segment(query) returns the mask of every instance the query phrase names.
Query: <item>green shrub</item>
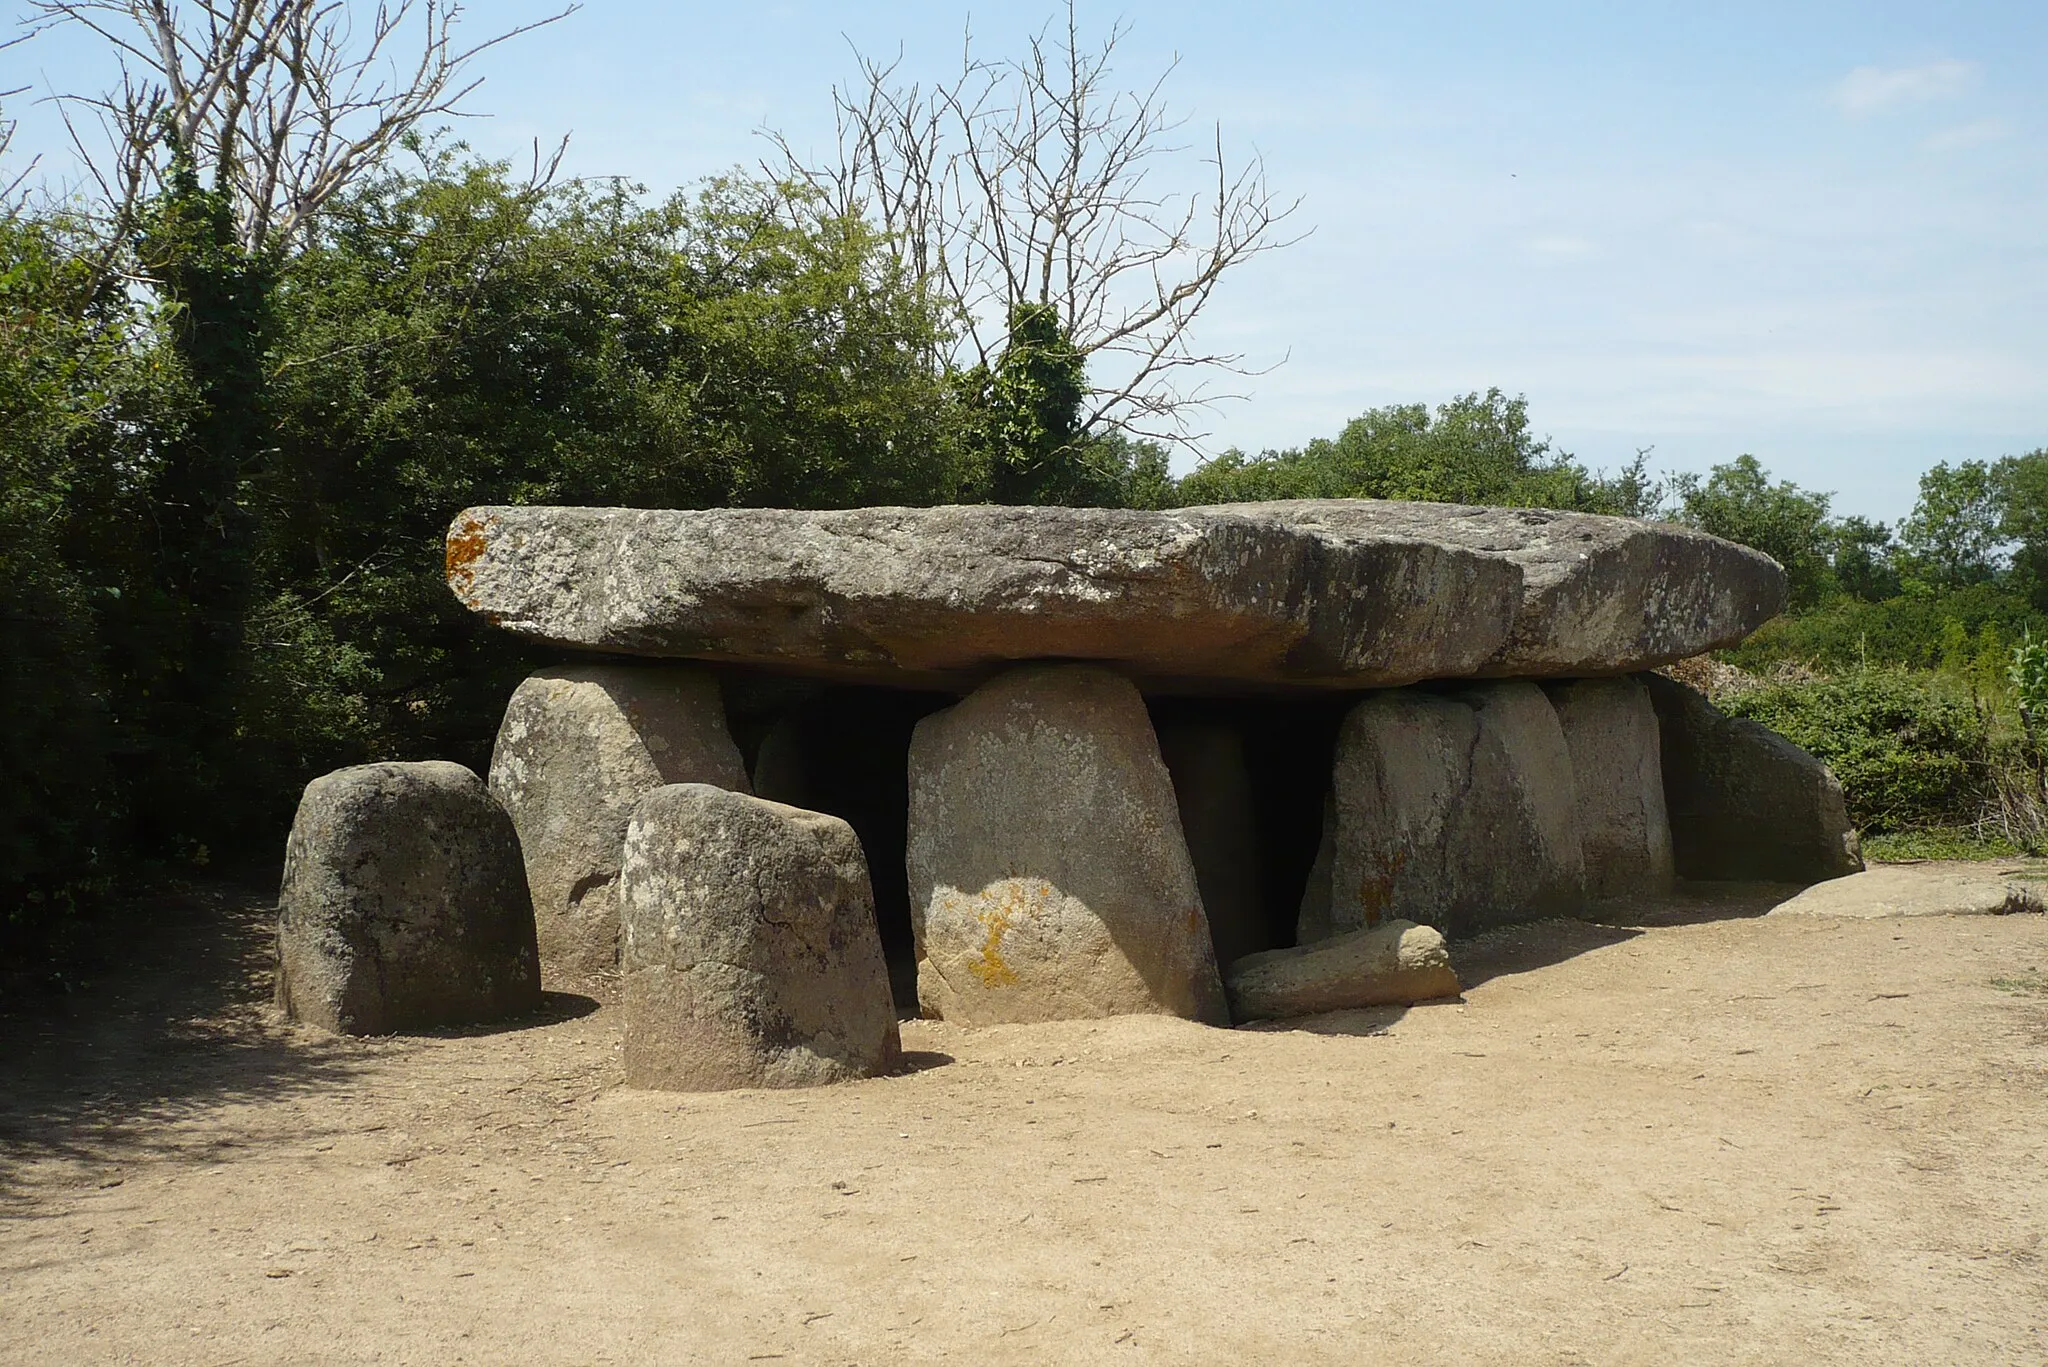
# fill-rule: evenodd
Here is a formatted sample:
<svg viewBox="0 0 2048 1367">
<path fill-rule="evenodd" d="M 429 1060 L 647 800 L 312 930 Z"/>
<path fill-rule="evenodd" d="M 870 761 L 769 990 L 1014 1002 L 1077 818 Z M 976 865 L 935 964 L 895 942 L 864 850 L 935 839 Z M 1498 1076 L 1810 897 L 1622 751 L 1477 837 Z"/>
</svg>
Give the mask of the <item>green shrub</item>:
<svg viewBox="0 0 2048 1367">
<path fill-rule="evenodd" d="M 1778 617 L 1722 658 L 1753 673 L 1790 660 L 1827 672 L 1885 665 L 1913 669 L 1943 669 L 1979 680 L 1980 686 L 2001 687 L 2011 647 L 2029 631 L 2048 637 L 2048 620 L 2021 596 L 1992 583 L 1898 597 L 1879 602 L 1842 598 L 1807 612 Z"/>
<path fill-rule="evenodd" d="M 1862 843 L 1865 858 L 1874 862 L 1896 862 L 1919 860 L 2009 859 L 2027 853 L 2021 846 L 2002 834 L 1979 835 L 1975 828 L 1938 827 L 1871 836 Z"/>
<path fill-rule="evenodd" d="M 1984 817 L 1995 796 L 1993 743 L 1988 714 L 1953 681 L 1936 674 L 1889 669 L 1860 669 L 1835 677 L 1772 684 L 1729 698 L 1723 706 L 1731 715 L 1751 718 L 1773 728 L 1829 765 L 1843 784 L 1852 822 L 1873 835 L 1919 828 L 1973 826 Z"/>
</svg>

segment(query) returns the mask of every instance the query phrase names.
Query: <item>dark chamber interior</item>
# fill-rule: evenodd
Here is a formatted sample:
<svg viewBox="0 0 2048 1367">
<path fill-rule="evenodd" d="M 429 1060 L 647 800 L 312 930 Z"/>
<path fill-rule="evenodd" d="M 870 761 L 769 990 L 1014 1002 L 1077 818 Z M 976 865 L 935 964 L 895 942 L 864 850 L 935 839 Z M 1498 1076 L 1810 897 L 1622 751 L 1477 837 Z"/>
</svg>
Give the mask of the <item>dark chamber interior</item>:
<svg viewBox="0 0 2048 1367">
<path fill-rule="evenodd" d="M 909 746 L 917 721 L 958 701 L 955 694 L 736 676 L 725 684 L 729 716 L 758 796 L 838 816 L 853 826 L 867 856 L 880 934 L 897 1005 L 905 1013 L 916 1010 L 915 967 L 906 866 Z M 1249 847 L 1255 865 L 1256 925 L 1240 929 L 1239 939 L 1256 949 L 1294 945 L 1298 907 L 1318 845 L 1337 731 L 1352 698 L 1206 698 L 1163 696 L 1147 699 L 1156 732 L 1192 727 L 1225 728 L 1239 739 L 1249 795 Z"/>
</svg>

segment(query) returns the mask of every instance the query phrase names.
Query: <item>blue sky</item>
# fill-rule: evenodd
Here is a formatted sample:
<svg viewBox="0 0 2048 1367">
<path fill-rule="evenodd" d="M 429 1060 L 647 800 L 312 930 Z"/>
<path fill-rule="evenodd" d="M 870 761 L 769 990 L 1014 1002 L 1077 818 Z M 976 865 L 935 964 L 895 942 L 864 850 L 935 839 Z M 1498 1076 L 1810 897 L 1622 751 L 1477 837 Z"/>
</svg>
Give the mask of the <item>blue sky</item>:
<svg viewBox="0 0 2048 1367">
<path fill-rule="evenodd" d="M 1750 3 L 1082 5 L 1084 30 L 1130 23 L 1117 66 L 1138 82 L 1179 56 L 1168 101 L 1199 128 L 1220 122 L 1227 146 L 1264 155 L 1275 190 L 1301 197 L 1305 242 L 1252 264 L 1215 299 L 1201 340 L 1278 368 L 1244 383 L 1251 396 L 1209 416 L 1210 448 L 1296 445 L 1377 404 L 1440 399 L 1491 385 L 1528 396 L 1536 426 L 1591 465 L 1613 467 L 1650 445 L 1660 469 L 1698 469 L 1749 451 L 1780 477 L 1836 493 L 1838 511 L 1898 518 L 1926 465 L 2048 447 L 2048 5 Z M 969 21 L 985 55 L 1014 54 L 1051 9 L 934 3 L 679 5 L 590 0 L 579 14 L 490 56 L 462 135 L 490 155 L 569 132 L 571 172 L 626 175 L 661 191 L 763 154 L 761 125 L 822 149 L 830 137 L 830 87 L 853 72 L 849 49 L 904 53 L 906 74 L 944 75 Z M 6 84 L 89 84 L 95 53 L 77 40 L 51 36 L 4 54 Z M 472 4 L 475 31 L 544 12 L 526 0 Z M 16 98 L 24 149 L 56 147 L 47 114 Z"/>
</svg>

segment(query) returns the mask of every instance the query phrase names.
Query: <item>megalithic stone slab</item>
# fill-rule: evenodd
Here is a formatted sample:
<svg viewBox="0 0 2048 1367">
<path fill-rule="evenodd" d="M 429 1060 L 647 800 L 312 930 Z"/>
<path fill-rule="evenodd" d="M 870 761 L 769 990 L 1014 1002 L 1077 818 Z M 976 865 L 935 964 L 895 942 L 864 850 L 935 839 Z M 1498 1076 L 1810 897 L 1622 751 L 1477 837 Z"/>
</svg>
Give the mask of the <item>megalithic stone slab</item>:
<svg viewBox="0 0 2048 1367">
<path fill-rule="evenodd" d="M 1545 685 L 1570 752 L 1589 896 L 1605 897 L 1668 891 L 1674 881 L 1673 850 L 1665 800 L 1659 731 L 1655 710 L 1640 679 L 1622 678 L 1564 681 Z"/>
<path fill-rule="evenodd" d="M 1227 968 L 1226 981 L 1235 1020 L 1240 1022 L 1291 1017 L 1383 1005 L 1406 1004 L 1457 996 L 1462 991 L 1440 932 L 1400 920 L 1298 946 L 1264 951 L 1237 960 Z"/>
<path fill-rule="evenodd" d="M 1314 879 L 1303 909 L 1301 939 L 1364 929 L 1395 919 L 1418 922 L 1455 938 L 1501 924 L 1575 912 L 1584 905 L 1584 877 L 1570 760 L 1556 716 L 1536 684 L 1502 681 L 1450 696 L 1398 689 L 1369 696 L 1351 711 L 1340 732 L 1333 772 L 1333 813 L 1328 829 L 1328 919 L 1318 924 Z"/>
<path fill-rule="evenodd" d="M 1012 662 L 1050 658 L 1100 661 L 1147 680 L 1216 680 L 1280 688 L 1384 686 L 1431 678 L 1621 673 L 1735 642 L 1776 613 L 1784 601 L 1784 572 L 1760 553 L 1683 529 L 1592 515 L 1363 501 L 1328 501 L 1160 511 L 1004 507 L 876 508 L 812 512 L 766 509 L 679 511 L 552 507 L 476 507 L 457 516 L 447 539 L 448 584 L 464 604 L 510 631 L 565 647 L 735 662 L 839 678 L 901 684 L 972 685 Z"/>
<path fill-rule="evenodd" d="M 542 1000 L 534 921 L 513 824 L 473 772 L 455 763 L 433 762 L 363 764 L 311 781 L 303 794 L 288 841 L 279 905 L 276 1001 L 289 1017 L 345 1034 L 379 1034 L 491 1022 L 535 1010 Z"/>
<path fill-rule="evenodd" d="M 659 787 L 636 805 L 626 837 L 621 885 L 624 1078 L 632 1086 L 672 1090 L 810 1086 L 886 1072 L 900 1057 L 899 1038 L 865 857 L 852 828 L 841 819 L 698 783 Z"/>
<path fill-rule="evenodd" d="M 1067 665 L 1022 668 L 993 680 L 953 707 L 921 720 L 912 739 L 907 861 L 921 1005 L 929 1014 L 970 1025 L 1153 1013 L 1228 1024 L 1227 1007 L 1193 867 L 1184 841 L 1173 788 L 1141 697 L 1130 681 L 1101 668 Z"/>
<path fill-rule="evenodd" d="M 1829 769 L 1793 742 L 1755 721 L 1728 717 L 1697 691 L 1659 674 L 1643 677 L 1659 720 L 1664 785 L 1678 874 L 1689 879 L 1757 879 L 1812 883 L 1856 873 L 1864 868 L 1857 836 L 1849 821 L 1841 786 Z"/>
<path fill-rule="evenodd" d="M 1293 500 L 1188 510 L 1258 518 L 1314 533 L 1339 546 L 1373 545 L 1406 539 L 1505 559 L 1521 572 L 1520 594 L 1507 640 L 1473 673 L 1493 678 L 1615 674 L 1687 657 L 1689 643 L 1712 639 L 1691 654 L 1734 644 L 1784 609 L 1788 585 L 1781 567 L 1759 551 L 1669 524 L 1543 509 L 1494 508 L 1381 500 Z"/>
<path fill-rule="evenodd" d="M 727 729 L 718 681 L 702 667 L 653 663 L 570 666 L 539 671 L 520 684 L 509 701 L 494 747 L 488 783 L 517 826 L 534 906 L 544 972 L 567 985 L 587 986 L 616 972 L 619 929 L 617 886 L 625 828 L 635 805 L 648 791 L 669 784 L 699 782 L 743 792 L 750 790 L 742 759 Z"/>
</svg>

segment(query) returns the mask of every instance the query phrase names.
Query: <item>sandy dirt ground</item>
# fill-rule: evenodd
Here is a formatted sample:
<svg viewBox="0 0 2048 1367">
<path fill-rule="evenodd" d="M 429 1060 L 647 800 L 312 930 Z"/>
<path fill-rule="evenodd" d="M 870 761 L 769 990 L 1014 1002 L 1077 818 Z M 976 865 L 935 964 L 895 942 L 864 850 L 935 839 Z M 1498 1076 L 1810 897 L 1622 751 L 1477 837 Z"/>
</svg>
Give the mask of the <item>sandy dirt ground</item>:
<svg viewBox="0 0 2048 1367">
<path fill-rule="evenodd" d="M 616 1011 L 560 994 L 541 1017 L 493 1033 L 344 1041 L 281 1024 L 268 1010 L 268 914 L 259 897 L 212 887 L 171 904 L 122 972 L 0 1029 L 0 1362 L 29 1364 L 556 1363 L 2048 1363 L 2048 917 L 1855 922 L 1757 918 L 1768 891 L 1741 888 L 1608 917 L 1637 924 L 1543 923 L 1459 947 L 1463 1002 L 1232 1032 L 1149 1018 L 974 1031 L 910 1022 L 903 1075 L 815 1091 L 669 1095 L 620 1088 Z"/>
</svg>

